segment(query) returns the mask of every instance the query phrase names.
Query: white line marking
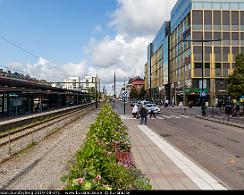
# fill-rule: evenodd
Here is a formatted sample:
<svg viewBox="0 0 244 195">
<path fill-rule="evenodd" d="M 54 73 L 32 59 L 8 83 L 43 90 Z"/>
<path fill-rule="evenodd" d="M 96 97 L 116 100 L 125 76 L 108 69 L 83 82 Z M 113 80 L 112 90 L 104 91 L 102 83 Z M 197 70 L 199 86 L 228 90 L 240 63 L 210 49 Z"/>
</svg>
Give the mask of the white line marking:
<svg viewBox="0 0 244 195">
<path fill-rule="evenodd" d="M 180 119 L 180 117 L 173 115 L 169 115 L 174 118 Z"/>
<path fill-rule="evenodd" d="M 138 128 L 145 134 L 160 148 L 162 152 L 164 152 L 166 156 L 174 162 L 201 190 L 228 190 L 216 180 L 203 170 L 184 155 L 171 145 L 164 139 L 158 135 L 146 126 L 138 125 Z"/>
<path fill-rule="evenodd" d="M 190 117 L 183 115 L 178 115 L 181 117 L 185 118 L 190 119 Z"/>
<path fill-rule="evenodd" d="M 165 120 L 166 119 L 159 116 L 157 118 L 161 120 Z"/>
<path fill-rule="evenodd" d="M 172 117 L 164 115 L 161 116 L 168 119 L 171 119 Z"/>
</svg>

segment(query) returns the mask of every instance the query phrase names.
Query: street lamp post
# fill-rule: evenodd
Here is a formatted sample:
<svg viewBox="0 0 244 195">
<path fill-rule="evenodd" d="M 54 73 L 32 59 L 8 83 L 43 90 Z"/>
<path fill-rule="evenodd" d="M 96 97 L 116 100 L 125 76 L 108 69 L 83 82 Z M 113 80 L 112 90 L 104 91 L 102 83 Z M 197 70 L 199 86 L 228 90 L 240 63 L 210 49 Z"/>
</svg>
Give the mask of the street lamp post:
<svg viewBox="0 0 244 195">
<path fill-rule="evenodd" d="M 126 102 L 125 99 L 127 98 L 125 96 L 123 96 L 123 104 L 124 104 L 124 115 L 126 114 L 126 106 L 125 105 L 127 104 L 125 103 Z M 127 92 L 125 84 L 127 78 L 130 79 L 130 77 L 125 77 L 125 79 L 124 79 L 124 93 Z M 129 95 L 127 94 L 127 95 Z M 127 97 L 128 97 L 128 96 Z"/>
<path fill-rule="evenodd" d="M 204 43 L 211 42 L 223 41 L 221 40 L 223 39 L 208 40 L 204 40 L 203 35 L 201 40 L 185 40 L 184 38 L 183 42 L 196 42 L 200 43 L 198 42 L 202 43 L 202 79 L 201 77 L 202 83 L 200 96 L 201 100 L 202 116 L 205 116 L 206 112 L 205 114 L 205 103 L 206 105 L 204 94 L 204 65 L 203 67 L 204 63 Z"/>
</svg>

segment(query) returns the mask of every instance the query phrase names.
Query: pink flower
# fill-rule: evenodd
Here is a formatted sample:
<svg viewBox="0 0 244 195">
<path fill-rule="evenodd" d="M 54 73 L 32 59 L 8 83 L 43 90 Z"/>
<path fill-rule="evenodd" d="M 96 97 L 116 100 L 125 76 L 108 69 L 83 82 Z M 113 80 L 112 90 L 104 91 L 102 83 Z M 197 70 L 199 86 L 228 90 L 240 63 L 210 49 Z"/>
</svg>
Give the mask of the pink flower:
<svg viewBox="0 0 244 195">
<path fill-rule="evenodd" d="M 78 184 L 82 184 L 84 182 L 84 178 L 78 178 L 77 180 Z"/>
<path fill-rule="evenodd" d="M 97 175 L 95 179 L 97 180 L 101 180 L 102 177 L 99 175 Z"/>
</svg>

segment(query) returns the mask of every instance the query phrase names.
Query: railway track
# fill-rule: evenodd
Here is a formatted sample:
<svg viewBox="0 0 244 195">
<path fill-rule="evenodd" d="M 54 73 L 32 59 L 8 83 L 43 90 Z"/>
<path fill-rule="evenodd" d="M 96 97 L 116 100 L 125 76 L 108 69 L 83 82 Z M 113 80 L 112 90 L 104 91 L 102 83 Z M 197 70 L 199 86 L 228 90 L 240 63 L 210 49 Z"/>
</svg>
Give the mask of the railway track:
<svg viewBox="0 0 244 195">
<path fill-rule="evenodd" d="M 23 150 L 29 146 L 40 141 L 50 135 L 68 125 L 86 114 L 91 111 L 95 109 L 93 104 L 88 104 L 90 105 L 84 105 L 84 107 L 78 108 L 71 111 L 57 115 L 34 124 L 31 124 L 27 126 L 16 129 L 0 135 L 0 163 L 4 162 L 5 161 L 15 154 Z"/>
</svg>

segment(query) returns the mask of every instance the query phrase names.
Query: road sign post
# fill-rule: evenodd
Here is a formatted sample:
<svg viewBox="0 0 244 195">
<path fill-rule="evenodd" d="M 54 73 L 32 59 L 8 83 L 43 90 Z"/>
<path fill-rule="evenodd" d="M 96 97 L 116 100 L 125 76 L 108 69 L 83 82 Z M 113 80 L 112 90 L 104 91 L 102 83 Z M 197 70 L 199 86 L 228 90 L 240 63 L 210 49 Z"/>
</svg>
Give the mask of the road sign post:
<svg viewBox="0 0 244 195">
<path fill-rule="evenodd" d="M 125 107 L 126 103 L 125 103 L 128 97 L 128 94 L 126 90 L 125 92 L 123 92 L 122 98 L 124 106 L 124 116 L 126 114 L 125 109 Z"/>
</svg>

